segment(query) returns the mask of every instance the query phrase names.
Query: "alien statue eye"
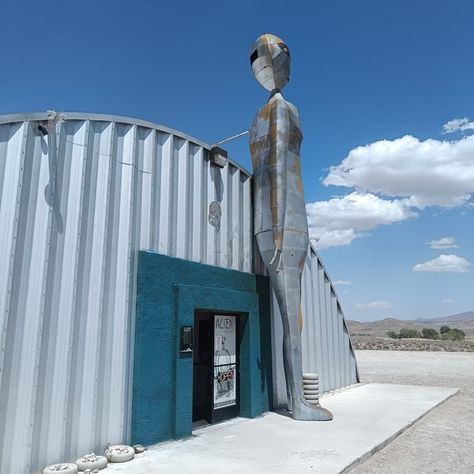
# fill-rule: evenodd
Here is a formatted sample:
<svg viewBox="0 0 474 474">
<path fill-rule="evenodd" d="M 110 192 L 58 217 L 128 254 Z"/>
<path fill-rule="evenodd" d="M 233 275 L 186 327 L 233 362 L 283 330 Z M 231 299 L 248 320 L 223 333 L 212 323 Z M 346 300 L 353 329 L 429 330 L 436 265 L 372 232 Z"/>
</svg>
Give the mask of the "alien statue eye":
<svg viewBox="0 0 474 474">
<path fill-rule="evenodd" d="M 253 50 L 255 51 L 251 54 L 250 59 L 250 63 L 253 64 L 253 63 L 258 57 L 258 52 L 257 50 Z"/>
<path fill-rule="evenodd" d="M 283 43 L 277 43 L 280 48 L 289 56 L 290 56 L 289 50 L 287 46 Z"/>
</svg>

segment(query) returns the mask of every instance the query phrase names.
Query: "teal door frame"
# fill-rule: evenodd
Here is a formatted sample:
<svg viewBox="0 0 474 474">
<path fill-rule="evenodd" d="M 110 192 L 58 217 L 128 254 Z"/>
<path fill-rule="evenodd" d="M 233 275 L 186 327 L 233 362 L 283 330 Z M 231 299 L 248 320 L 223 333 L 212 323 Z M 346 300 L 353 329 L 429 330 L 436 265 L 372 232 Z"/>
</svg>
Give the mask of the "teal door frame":
<svg viewBox="0 0 474 474">
<path fill-rule="evenodd" d="M 248 292 L 211 287 L 192 285 L 175 285 L 177 304 L 176 319 L 177 333 L 176 348 L 178 353 L 176 359 L 175 381 L 176 407 L 174 425 L 174 434 L 177 438 L 192 435 L 193 372 L 193 363 L 192 354 L 179 352 L 179 335 L 181 326 L 194 326 L 194 310 L 241 313 L 246 314 L 247 318 L 242 318 L 240 353 L 240 416 L 247 417 L 254 417 L 262 414 L 262 405 L 260 389 L 260 379 L 259 360 L 261 351 L 260 344 L 259 303 L 257 294 Z"/>
<path fill-rule="evenodd" d="M 272 383 L 270 309 L 270 288 L 268 278 L 258 275 L 221 268 L 144 251 L 138 251 L 137 295 L 133 365 L 131 428 L 131 442 L 149 445 L 175 438 L 190 436 L 192 432 L 193 365 L 192 355 L 180 352 L 179 338 L 182 326 L 194 326 L 194 310 L 238 313 L 246 315 L 240 333 L 240 415 L 244 417 L 255 417 L 271 409 Z"/>
</svg>

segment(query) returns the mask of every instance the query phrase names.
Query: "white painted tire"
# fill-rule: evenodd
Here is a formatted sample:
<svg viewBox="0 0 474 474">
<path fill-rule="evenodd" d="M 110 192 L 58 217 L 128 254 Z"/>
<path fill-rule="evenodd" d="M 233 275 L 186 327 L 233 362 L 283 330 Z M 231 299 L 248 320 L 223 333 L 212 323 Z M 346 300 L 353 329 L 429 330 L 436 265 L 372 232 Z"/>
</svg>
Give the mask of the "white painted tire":
<svg viewBox="0 0 474 474">
<path fill-rule="evenodd" d="M 319 392 L 319 385 L 317 384 L 304 384 L 303 387 L 303 391 L 312 390 L 318 390 Z"/>
<path fill-rule="evenodd" d="M 146 449 L 143 445 L 137 444 L 133 446 L 133 448 L 135 452 L 135 454 L 139 454 L 144 452 Z"/>
<path fill-rule="evenodd" d="M 109 461 L 109 462 L 113 463 L 117 463 L 126 462 L 131 460 L 135 457 L 135 452 L 133 448 L 129 446 L 125 445 L 116 445 L 108 447 L 105 451 L 105 455 Z"/>
<path fill-rule="evenodd" d="M 86 455 L 76 461 L 79 471 L 84 471 L 89 468 L 91 471 L 105 469 L 103 468 L 107 467 L 108 461 L 106 457 L 96 455 L 93 453 Z"/>
<path fill-rule="evenodd" d="M 314 373 L 303 373 L 303 379 L 306 380 L 306 379 L 313 380 L 317 380 L 319 379 L 319 375 Z"/>
<path fill-rule="evenodd" d="M 304 390 L 304 394 L 305 396 L 308 395 L 318 395 L 319 397 L 319 390 Z"/>
<path fill-rule="evenodd" d="M 77 474 L 78 472 L 78 467 L 76 464 L 72 463 L 61 463 L 57 464 L 49 465 L 42 470 L 42 474 Z"/>
<path fill-rule="evenodd" d="M 319 400 L 319 396 L 317 395 L 304 395 L 304 399 L 313 403 L 315 401 Z"/>
</svg>

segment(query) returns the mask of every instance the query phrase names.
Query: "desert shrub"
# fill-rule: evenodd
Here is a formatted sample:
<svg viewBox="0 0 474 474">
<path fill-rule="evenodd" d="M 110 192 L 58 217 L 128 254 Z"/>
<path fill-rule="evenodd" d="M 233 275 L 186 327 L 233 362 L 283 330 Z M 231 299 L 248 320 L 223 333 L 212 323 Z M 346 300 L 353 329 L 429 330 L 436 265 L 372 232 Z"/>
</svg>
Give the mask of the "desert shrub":
<svg viewBox="0 0 474 474">
<path fill-rule="evenodd" d="M 453 329 L 451 330 L 453 333 L 453 340 L 464 340 L 465 338 L 465 332 L 459 329 Z"/>
<path fill-rule="evenodd" d="M 439 339 L 439 334 L 435 329 L 431 328 L 423 328 L 421 332 L 424 339 Z"/>
<path fill-rule="evenodd" d="M 450 329 L 449 331 L 445 332 L 441 336 L 443 340 L 457 341 L 461 341 L 465 339 L 465 332 L 459 329 L 453 328 L 455 329 Z"/>
<path fill-rule="evenodd" d="M 439 332 L 441 333 L 439 334 L 444 334 L 450 331 L 452 329 L 448 326 L 444 325 L 445 326 L 441 326 Z"/>
<path fill-rule="evenodd" d="M 388 337 L 394 339 L 399 339 L 399 333 L 398 333 L 395 331 L 388 331 L 387 334 Z"/>
<path fill-rule="evenodd" d="M 406 328 L 402 328 L 401 330 L 400 328 L 399 337 L 402 338 L 421 338 L 422 336 L 420 332 L 418 330 Z"/>
</svg>

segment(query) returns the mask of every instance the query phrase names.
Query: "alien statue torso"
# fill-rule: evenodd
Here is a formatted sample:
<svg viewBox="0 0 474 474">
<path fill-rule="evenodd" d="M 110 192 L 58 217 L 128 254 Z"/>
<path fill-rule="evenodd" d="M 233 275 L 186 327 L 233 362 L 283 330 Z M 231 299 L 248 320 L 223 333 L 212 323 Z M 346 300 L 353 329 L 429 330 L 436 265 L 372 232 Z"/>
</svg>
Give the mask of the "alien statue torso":
<svg viewBox="0 0 474 474">
<path fill-rule="evenodd" d="M 280 93 L 275 93 L 265 105 L 258 112 L 251 126 L 249 137 L 254 176 L 254 231 L 255 235 L 268 232 L 272 232 L 274 248 L 268 248 L 271 258 L 277 246 L 282 251 L 286 233 L 298 234 L 303 258 L 308 247 L 308 230 L 301 173 L 300 148 L 303 137 L 300 127 L 300 122 L 297 108 L 292 104 L 286 101 Z M 276 179 L 272 179 L 271 173 L 276 174 Z"/>
</svg>

